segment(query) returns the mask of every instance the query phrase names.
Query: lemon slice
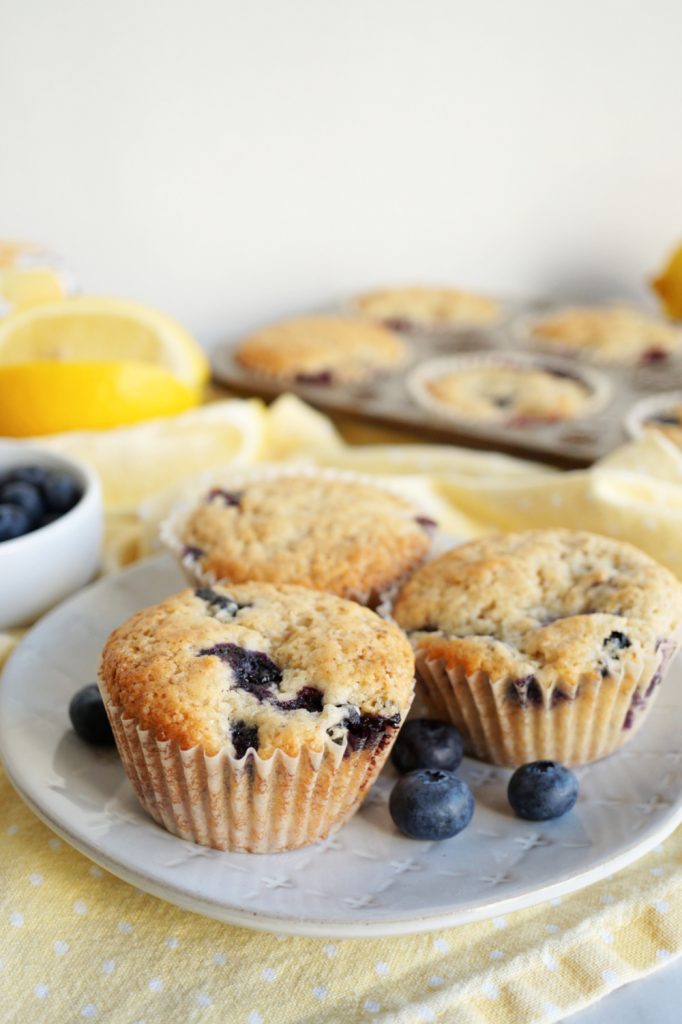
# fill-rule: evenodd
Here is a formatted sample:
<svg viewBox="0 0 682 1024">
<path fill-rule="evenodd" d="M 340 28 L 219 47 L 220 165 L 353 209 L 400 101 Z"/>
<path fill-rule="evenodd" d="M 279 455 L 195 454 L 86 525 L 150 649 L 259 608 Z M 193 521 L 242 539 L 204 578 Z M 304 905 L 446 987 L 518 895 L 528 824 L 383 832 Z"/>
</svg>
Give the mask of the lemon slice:
<svg viewBox="0 0 682 1024">
<path fill-rule="evenodd" d="M 43 361 L 0 366 L 0 434 L 14 437 L 48 434 L 79 429 L 104 429 L 156 417 L 173 415 L 186 410 L 198 403 L 197 389 L 189 387 L 164 368 L 140 362 L 113 362 L 64 363 Z"/>
<path fill-rule="evenodd" d="M 24 270 L 16 269 L 0 270 L 0 297 L 8 306 L 10 310 L 18 311 L 38 304 L 58 301 L 65 296 L 64 284 L 56 272 L 48 268 L 40 268 L 36 267 Z"/>
<path fill-rule="evenodd" d="M 652 286 L 660 298 L 667 315 L 675 319 L 682 319 L 682 245 L 680 245 L 670 258 L 667 264 L 662 271 L 652 282 Z"/>
<path fill-rule="evenodd" d="M 224 467 L 249 465 L 260 458 L 263 449 L 267 411 L 259 400 L 233 400 L 202 406 L 178 416 L 100 432 L 88 431 L 71 432 L 41 440 L 41 446 L 48 450 L 84 461 L 96 471 L 102 483 L 107 512 L 121 515 L 136 514 L 142 502 L 151 502 L 144 519 L 162 519 L 176 501 L 183 500 L 186 481 L 199 477 L 210 481 L 212 472 Z"/>
<path fill-rule="evenodd" d="M 0 323 L 0 366 L 47 361 L 52 363 L 121 362 L 134 362 L 165 369 L 189 389 L 199 389 L 208 378 L 209 368 L 207 359 L 194 339 L 178 323 L 161 313 L 134 302 L 94 297 L 75 297 L 32 307 L 12 315 Z"/>
</svg>

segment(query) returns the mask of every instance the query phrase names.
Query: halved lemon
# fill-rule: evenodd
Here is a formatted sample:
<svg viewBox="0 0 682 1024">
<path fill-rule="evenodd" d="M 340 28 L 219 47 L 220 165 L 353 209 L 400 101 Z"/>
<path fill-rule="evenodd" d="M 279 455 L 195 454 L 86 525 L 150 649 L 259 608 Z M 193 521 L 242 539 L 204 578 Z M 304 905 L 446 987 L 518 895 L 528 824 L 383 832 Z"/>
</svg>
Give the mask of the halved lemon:
<svg viewBox="0 0 682 1024">
<path fill-rule="evenodd" d="M 155 310 L 134 302 L 85 296 L 66 299 L 32 307 L 12 315 L 0 323 L 0 367 L 48 360 L 52 364 L 134 362 L 164 369 L 188 388 L 198 390 L 209 377 L 209 364 L 201 349 L 188 332 L 172 319 Z"/>
<path fill-rule="evenodd" d="M 666 314 L 675 319 L 682 319 L 682 243 L 671 256 L 667 264 L 662 271 L 652 282 L 652 286 L 661 300 Z"/>
<path fill-rule="evenodd" d="M 167 370 L 160 367 L 139 362 L 52 363 L 44 361 L 0 366 L 0 434 L 19 437 L 85 429 L 105 429 L 157 417 L 170 416 L 191 408 L 198 403 L 197 391 L 180 381 Z"/>
</svg>

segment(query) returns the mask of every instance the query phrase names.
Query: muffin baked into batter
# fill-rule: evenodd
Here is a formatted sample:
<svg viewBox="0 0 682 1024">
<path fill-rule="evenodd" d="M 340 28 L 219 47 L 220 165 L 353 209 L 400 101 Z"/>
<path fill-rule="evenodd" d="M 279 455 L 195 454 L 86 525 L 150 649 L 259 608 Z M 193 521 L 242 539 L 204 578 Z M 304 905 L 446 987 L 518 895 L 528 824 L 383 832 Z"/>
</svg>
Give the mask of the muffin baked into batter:
<svg viewBox="0 0 682 1024">
<path fill-rule="evenodd" d="M 369 323 L 359 317 L 327 316 L 306 316 L 267 326 L 254 333 L 241 342 L 235 350 L 235 359 L 250 371 L 280 379 L 309 385 L 353 384 L 368 380 L 378 374 L 394 371 L 402 367 L 408 359 L 408 349 L 404 341 L 393 331 L 381 325 Z"/>
<path fill-rule="evenodd" d="M 502 307 L 497 300 L 466 291 L 449 288 L 414 286 L 390 288 L 369 292 L 359 296 L 354 301 L 354 307 L 362 314 L 396 329 L 425 328 L 442 328 L 463 326 L 490 325 L 502 317 Z"/>
<path fill-rule="evenodd" d="M 191 580 L 198 582 L 259 580 L 295 584 L 329 592 L 374 605 L 385 591 L 419 565 L 429 550 L 434 521 L 424 517 L 406 500 L 385 490 L 362 482 L 313 476 L 282 475 L 248 482 L 237 490 L 213 488 L 192 508 L 174 516 L 162 527 L 162 537 L 180 559 Z"/>
<path fill-rule="evenodd" d="M 394 609 L 395 620 L 410 635 L 416 654 L 418 673 L 435 705 L 462 729 L 475 755 L 502 764 L 518 764 L 545 757 L 575 764 L 601 757 L 617 748 L 639 727 L 678 644 L 682 625 L 682 586 L 670 572 L 629 544 L 585 532 L 565 530 L 540 530 L 487 537 L 455 548 L 418 570 L 401 591 Z"/>
<path fill-rule="evenodd" d="M 650 415 L 643 422 L 643 426 L 649 429 L 653 429 L 663 434 L 670 440 L 679 447 L 682 448 L 682 405 L 678 404 L 672 406 L 668 409 Z"/>
<path fill-rule="evenodd" d="M 682 331 L 671 324 L 633 308 L 622 306 L 567 309 L 536 320 L 530 330 L 531 339 L 538 344 L 567 347 L 598 362 L 649 365 L 661 362 L 682 351 Z"/>
<path fill-rule="evenodd" d="M 561 371 L 523 365 L 510 364 L 476 365 L 455 369 L 425 381 L 424 388 L 429 398 L 446 412 L 463 419 L 518 427 L 580 418 L 588 413 L 595 400 L 594 391 L 584 380 Z"/>
</svg>

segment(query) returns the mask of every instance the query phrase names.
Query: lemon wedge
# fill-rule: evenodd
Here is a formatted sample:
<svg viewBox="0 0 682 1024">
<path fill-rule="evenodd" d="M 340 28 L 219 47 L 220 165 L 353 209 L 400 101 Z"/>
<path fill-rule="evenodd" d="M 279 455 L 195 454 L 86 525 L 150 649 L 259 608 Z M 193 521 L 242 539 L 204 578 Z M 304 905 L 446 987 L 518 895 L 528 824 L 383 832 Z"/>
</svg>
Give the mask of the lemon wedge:
<svg viewBox="0 0 682 1024">
<path fill-rule="evenodd" d="M 0 268 L 0 298 L 7 306 L 10 311 L 19 311 L 27 307 L 39 304 L 57 301 L 65 296 L 65 288 L 60 276 L 54 271 L 49 268 L 37 267 L 23 270 L 13 268 L 4 270 Z"/>
<path fill-rule="evenodd" d="M 199 389 L 208 378 L 209 368 L 207 359 L 198 345 L 187 331 L 166 315 L 134 302 L 84 296 L 34 306 L 12 315 L 0 323 L 0 366 L 48 361 L 54 364 L 97 362 L 136 362 L 165 369 L 189 389 Z"/>
<path fill-rule="evenodd" d="M 680 245 L 672 255 L 662 272 L 652 282 L 652 286 L 660 298 L 666 314 L 675 319 L 682 319 L 682 245 Z"/>
<path fill-rule="evenodd" d="M 100 430 L 153 418 L 173 415 L 191 408 L 198 403 L 198 392 L 177 379 L 167 369 L 140 362 L 108 362 L 64 363 L 43 361 L 0 366 L 0 434 L 17 437 L 49 434 L 80 429 Z"/>
</svg>

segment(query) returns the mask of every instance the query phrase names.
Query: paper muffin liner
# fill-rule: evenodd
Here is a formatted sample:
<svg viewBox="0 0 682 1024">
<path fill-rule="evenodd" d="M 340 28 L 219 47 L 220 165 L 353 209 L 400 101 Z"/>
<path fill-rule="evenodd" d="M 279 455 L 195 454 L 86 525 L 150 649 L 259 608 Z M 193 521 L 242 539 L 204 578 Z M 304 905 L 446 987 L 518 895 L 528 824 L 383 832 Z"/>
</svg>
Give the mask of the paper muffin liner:
<svg viewBox="0 0 682 1024">
<path fill-rule="evenodd" d="M 677 390 L 656 394 L 643 399 L 634 404 L 627 414 L 624 423 L 627 434 L 633 440 L 640 440 L 647 429 L 658 428 L 657 424 L 648 422 L 650 417 L 663 414 L 677 407 L 682 407 L 682 390 Z M 682 430 L 682 424 L 678 429 Z"/>
<path fill-rule="evenodd" d="M 537 760 L 556 760 L 568 765 L 585 764 L 607 756 L 628 741 L 641 727 L 654 700 L 659 686 L 678 647 L 678 640 L 664 640 L 645 658 L 641 667 L 629 666 L 620 677 L 610 676 L 595 681 L 586 677 L 577 684 L 559 680 L 550 691 L 543 691 L 537 683 L 508 676 L 495 679 L 482 670 L 468 676 L 460 665 L 448 665 L 444 658 L 430 658 L 424 650 L 416 654 L 418 693 L 422 702 L 434 716 L 451 721 L 461 731 L 467 753 L 483 761 L 513 767 Z"/>
<path fill-rule="evenodd" d="M 409 502 L 409 498 L 400 488 L 389 481 L 380 481 L 368 474 L 304 465 L 283 465 L 272 464 L 259 466 L 224 477 L 219 483 L 235 490 L 255 482 L 289 476 L 294 477 L 308 476 L 312 478 L 351 483 L 362 483 L 384 491 Z M 187 519 L 199 499 L 206 493 L 207 485 L 204 481 L 192 500 L 177 506 L 161 523 L 159 529 L 159 540 L 175 556 L 191 585 L 196 586 L 230 585 L 231 580 L 219 578 L 216 574 L 201 567 L 195 549 L 187 545 L 182 536 Z M 423 555 L 408 565 L 392 580 L 379 589 L 372 587 L 355 589 L 344 594 L 344 598 L 369 607 L 378 612 L 386 612 L 398 591 L 407 580 L 428 558 L 437 524 L 425 510 L 413 504 L 415 517 L 421 516 L 427 524 L 424 528 L 429 543 Z"/>
<path fill-rule="evenodd" d="M 391 727 L 361 748 L 351 749 L 327 740 L 321 752 L 304 746 L 296 757 L 277 749 L 269 759 L 263 759 L 252 749 L 238 760 L 225 749 L 209 757 L 200 745 L 183 751 L 175 740 L 159 740 L 110 702 L 101 676 L 99 684 L 123 766 L 142 806 L 159 825 L 180 838 L 215 849 L 256 853 L 274 853 L 295 849 L 323 840 L 338 828 L 356 811 L 384 764 L 398 730 Z"/>
<path fill-rule="evenodd" d="M 598 370 L 581 365 L 577 366 L 569 360 L 549 355 L 496 349 L 485 352 L 438 357 L 421 363 L 406 379 L 406 387 L 415 403 L 432 414 L 461 425 L 475 426 L 479 428 L 527 431 L 529 427 L 533 428 L 553 426 L 557 424 L 576 423 L 589 418 L 600 412 L 611 400 L 613 393 L 613 385 L 607 376 Z M 484 420 L 462 414 L 434 396 L 428 389 L 428 384 L 449 373 L 487 367 L 505 367 L 543 370 L 564 375 L 585 387 L 591 396 L 581 415 L 555 420 L 537 420 L 526 425 Z"/>
</svg>

